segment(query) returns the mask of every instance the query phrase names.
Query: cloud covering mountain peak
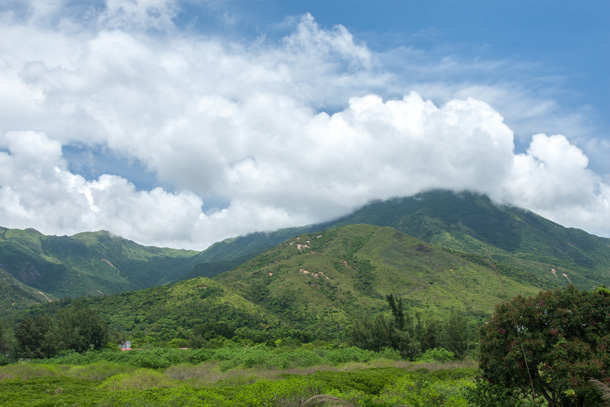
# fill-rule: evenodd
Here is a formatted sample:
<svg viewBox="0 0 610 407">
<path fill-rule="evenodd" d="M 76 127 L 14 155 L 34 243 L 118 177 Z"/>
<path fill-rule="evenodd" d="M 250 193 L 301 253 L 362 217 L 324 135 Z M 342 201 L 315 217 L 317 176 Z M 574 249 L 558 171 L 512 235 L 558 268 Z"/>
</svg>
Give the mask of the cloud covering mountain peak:
<svg viewBox="0 0 610 407">
<path fill-rule="evenodd" d="M 57 9 L 43 9 L 40 2 L 33 1 L 28 19 L 4 10 L 0 38 L 1 65 L 0 109 L 0 225 L 8 227 L 34 227 L 45 233 L 61 234 L 103 229 L 142 243 L 202 249 L 215 241 L 238 234 L 323 221 L 345 214 L 370 200 L 409 195 L 432 188 L 467 189 L 487 194 L 497 201 L 523 206 L 561 223 L 610 236 L 609 184 L 588 168 L 588 157 L 565 136 L 535 134 L 525 152 L 516 153 L 514 135 L 499 111 L 475 97 L 452 98 L 438 104 L 414 91 L 407 91 L 399 98 L 392 89 L 396 74 L 385 69 L 382 58 L 340 25 L 324 30 L 311 15 L 303 15 L 290 33 L 277 42 L 260 38 L 250 42 L 197 35 L 174 25 L 178 3 L 156 0 L 131 2 L 112 0 L 103 7 L 79 10 L 86 21 L 95 21 L 95 27 L 79 24 L 79 19 L 67 12 L 62 19 L 41 18 L 64 10 L 68 2 L 58 2 Z M 125 161 L 138 162 L 155 177 L 152 187 L 140 188 L 119 171 L 88 176 L 78 173 L 63 151 L 71 146 L 100 147 Z M 13 41 L 17 35 L 24 37 L 18 47 Z"/>
</svg>

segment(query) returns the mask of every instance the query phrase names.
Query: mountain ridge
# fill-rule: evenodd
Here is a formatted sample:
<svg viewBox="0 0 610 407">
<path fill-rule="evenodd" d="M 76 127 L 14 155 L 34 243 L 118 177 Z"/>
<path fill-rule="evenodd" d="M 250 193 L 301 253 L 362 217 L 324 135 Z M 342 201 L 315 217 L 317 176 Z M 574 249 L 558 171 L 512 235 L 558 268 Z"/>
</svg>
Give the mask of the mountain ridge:
<svg viewBox="0 0 610 407">
<path fill-rule="evenodd" d="M 412 196 L 372 202 L 350 214 L 337 220 L 295 229 L 300 233 L 359 223 L 393 227 L 402 232 L 440 246 L 478 255 L 512 267 L 522 267 L 536 273 L 550 273 L 552 269 L 562 268 L 567 273 L 574 276 L 577 285 L 588 289 L 600 284 L 610 284 L 610 239 L 592 235 L 578 229 L 564 227 L 527 210 L 511 206 L 494 204 L 487 196 L 467 191 L 459 193 L 443 190 L 434 190 Z M 201 261 L 187 277 L 202 275 L 210 277 L 233 268 L 234 264 L 226 260 L 232 258 L 249 259 L 260 253 L 262 249 L 271 247 L 284 241 L 287 234 L 282 230 L 265 234 L 253 234 L 217 243 L 198 255 L 197 260 Z M 211 258 L 215 259 L 213 265 L 206 261 Z"/>
<path fill-rule="evenodd" d="M 552 287 L 566 280 L 582 288 L 590 289 L 602 284 L 610 285 L 610 239 L 598 237 L 577 229 L 563 227 L 526 210 L 495 204 L 486 196 L 470 192 L 456 193 L 439 189 L 407 197 L 371 202 L 349 215 L 331 222 L 231 238 L 214 244 L 202 252 L 143 246 L 105 231 L 79 233 L 73 236 L 46 236 L 32 228 L 23 230 L 0 228 L 0 268 L 13 277 L 4 279 L 2 291 L 10 289 L 12 299 L 23 293 L 23 307 L 35 298 L 46 301 L 38 292 L 54 299 L 68 296 L 99 295 L 129 291 L 196 277 L 213 277 L 240 266 L 298 234 L 311 233 L 353 224 L 365 224 L 388 227 L 443 248 L 471 262 L 510 271 L 514 277 L 540 288 Z M 34 289 L 26 294 L 23 286 L 15 287 L 15 280 Z"/>
<path fill-rule="evenodd" d="M 23 290 L 16 281 L 48 296 L 58 298 L 70 296 L 99 295 L 143 288 L 177 279 L 188 273 L 192 267 L 189 259 L 198 252 L 142 246 L 132 241 L 116 236 L 104 231 L 80 233 L 72 236 L 47 236 L 31 228 L 25 230 L 0 228 L 0 267 L 8 277 L 3 280 L 5 288 L 10 285 L 14 293 Z"/>
</svg>

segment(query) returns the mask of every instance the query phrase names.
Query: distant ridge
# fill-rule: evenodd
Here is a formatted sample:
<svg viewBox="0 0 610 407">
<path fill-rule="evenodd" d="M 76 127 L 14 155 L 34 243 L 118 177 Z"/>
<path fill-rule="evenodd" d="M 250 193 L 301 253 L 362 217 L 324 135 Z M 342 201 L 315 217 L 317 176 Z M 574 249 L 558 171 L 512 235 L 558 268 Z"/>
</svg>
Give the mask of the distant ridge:
<svg viewBox="0 0 610 407">
<path fill-rule="evenodd" d="M 188 260 L 198 252 L 142 246 L 104 231 L 77 234 L 73 236 L 46 236 L 34 229 L 23 230 L 0 228 L 0 296 L 10 299 L 11 306 L 7 310 L 23 308 L 36 302 L 43 302 L 50 298 L 70 297 L 108 294 L 144 288 L 168 282 L 180 278 L 189 272 L 194 265 Z"/>
</svg>

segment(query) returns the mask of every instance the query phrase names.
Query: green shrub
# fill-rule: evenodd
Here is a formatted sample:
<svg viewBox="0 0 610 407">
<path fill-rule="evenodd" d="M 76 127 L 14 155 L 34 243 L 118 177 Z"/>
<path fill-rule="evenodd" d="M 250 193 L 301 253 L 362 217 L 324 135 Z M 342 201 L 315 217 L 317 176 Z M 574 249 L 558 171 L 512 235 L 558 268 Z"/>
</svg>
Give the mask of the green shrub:
<svg viewBox="0 0 610 407">
<path fill-rule="evenodd" d="M 378 357 L 379 355 L 378 353 L 368 350 L 364 350 L 358 347 L 352 346 L 352 347 L 330 350 L 328 352 L 325 358 L 328 363 L 335 366 L 349 362 L 368 362 Z"/>
<path fill-rule="evenodd" d="M 120 374 L 106 379 L 100 386 L 101 389 L 114 391 L 117 390 L 139 390 L 155 388 L 171 387 L 176 385 L 174 381 L 173 381 L 163 374 L 154 370 L 148 369 L 138 369 L 132 372 Z"/>
<path fill-rule="evenodd" d="M 61 375 L 61 371 L 56 366 L 36 364 L 21 363 L 17 364 L 13 364 L 0 367 L 0 379 L 13 379 L 18 378 L 22 380 L 27 380 L 38 377 L 53 377 Z"/>
<path fill-rule="evenodd" d="M 190 341 L 188 339 L 176 338 L 168 342 L 167 341 L 166 347 L 171 348 L 188 348 L 189 346 Z"/>
<path fill-rule="evenodd" d="M 212 349 L 198 349 L 196 350 L 191 350 L 187 355 L 187 361 L 193 364 L 197 364 L 211 360 L 214 357 L 215 353 Z"/>
<path fill-rule="evenodd" d="M 470 385 L 471 382 L 464 380 L 435 381 L 429 374 L 423 374 L 410 374 L 399 378 L 394 382 L 384 388 L 380 395 L 383 400 L 390 403 L 408 405 L 412 407 L 426 407 L 436 405 L 440 405 L 448 407 L 467 407 L 468 403 L 463 394 L 464 388 Z"/>
<path fill-rule="evenodd" d="M 455 354 L 447 349 L 441 348 L 435 348 L 433 349 L 428 349 L 422 356 L 417 359 L 417 361 L 422 362 L 447 362 L 455 360 Z"/>
<path fill-rule="evenodd" d="M 163 349 L 159 348 L 157 349 L 142 351 L 130 351 L 133 355 L 133 360 L 130 362 L 136 367 L 156 369 L 165 368 L 182 363 L 187 359 L 185 351 L 177 349 Z"/>
<path fill-rule="evenodd" d="M 123 364 L 113 363 L 115 362 L 100 361 L 102 362 L 97 362 L 87 365 L 71 367 L 66 373 L 67 375 L 81 379 L 96 380 L 103 380 L 112 376 L 130 372 L 134 370 L 134 368 Z"/>
</svg>

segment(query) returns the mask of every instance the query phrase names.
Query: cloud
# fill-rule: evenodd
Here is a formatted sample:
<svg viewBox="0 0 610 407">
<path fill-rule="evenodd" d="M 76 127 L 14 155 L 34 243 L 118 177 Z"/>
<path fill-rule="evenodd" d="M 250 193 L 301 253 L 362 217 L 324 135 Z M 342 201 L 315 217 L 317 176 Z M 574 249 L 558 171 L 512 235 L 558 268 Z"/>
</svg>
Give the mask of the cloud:
<svg viewBox="0 0 610 407">
<path fill-rule="evenodd" d="M 179 8 L 175 0 L 106 0 L 106 10 L 100 15 L 99 20 L 100 25 L 111 28 L 127 28 L 164 30 L 174 28 L 173 20 L 177 15 Z"/>
<path fill-rule="evenodd" d="M 431 82 L 420 85 L 420 92 L 395 93 L 397 75 L 385 69 L 384 58 L 353 37 L 342 25 L 322 29 L 309 14 L 302 17 L 288 36 L 278 41 L 259 40 L 238 42 L 190 34 L 173 25 L 180 3 L 158 0 L 142 1 L 112 0 L 97 8 L 75 9 L 62 13 L 71 3 L 57 2 L 44 9 L 44 2 L 31 2 L 31 12 L 18 16 L 5 11 L 0 29 L 0 117 L 0 225 L 7 227 L 36 227 L 45 233 L 64 234 L 103 229 L 145 244 L 202 249 L 213 242 L 239 234 L 323 221 L 345 214 L 372 199 L 408 195 L 430 188 L 469 189 L 485 193 L 500 201 L 521 205 L 568 225 L 583 227 L 610 236 L 608 209 L 609 184 L 589 169 L 587 156 L 564 136 L 534 135 L 526 151 L 515 154 L 514 133 L 494 104 L 510 105 L 511 99 L 523 114 L 533 102 L 525 93 L 515 92 L 512 100 L 506 87 L 451 85 L 449 92 Z M 101 146 L 117 156 L 137 161 L 156 176 L 156 187 L 140 191 L 129 179 L 109 173 L 87 179 L 75 172 L 61 152 L 66 146 Z M 455 70 L 456 61 L 444 61 L 437 72 Z M 543 116 L 554 110 L 554 99 L 533 117 Z M 227 202 L 222 207 L 206 212 L 207 202 Z M 77 17 L 85 15 L 92 26 L 79 25 Z M 426 99 L 421 92 L 437 95 L 442 102 Z M 17 48 L 14 39 L 23 38 Z M 400 79 L 399 88 L 409 81 Z"/>
<path fill-rule="evenodd" d="M 526 152 L 514 156 L 512 170 L 504 182 L 505 189 L 501 199 L 516 205 L 534 210 L 540 214 L 567 226 L 579 227 L 600 235 L 609 236 L 610 224 L 607 220 L 610 213 L 610 185 L 588 168 L 588 159 L 579 148 L 571 144 L 565 136 L 561 135 L 548 136 L 544 134 L 536 134 L 533 138 Z"/>
<path fill-rule="evenodd" d="M 0 154 L 0 163 L 3 169 L 0 179 L 0 218 L 4 227 L 17 227 L 34 226 L 45 232 L 59 234 L 104 228 L 139 241 L 167 242 L 174 245 L 187 244 L 193 239 L 192 232 L 197 226 L 197 220 L 205 222 L 205 216 L 201 216 L 201 199 L 191 193 L 169 193 L 159 188 L 148 191 L 138 191 L 126 180 L 116 176 L 104 175 L 93 181 L 87 181 L 82 177 L 69 172 L 61 154 L 61 144 L 48 138 L 44 133 L 27 132 L 9 132 L 2 138 L 2 144 L 8 151 Z"/>
</svg>

